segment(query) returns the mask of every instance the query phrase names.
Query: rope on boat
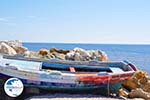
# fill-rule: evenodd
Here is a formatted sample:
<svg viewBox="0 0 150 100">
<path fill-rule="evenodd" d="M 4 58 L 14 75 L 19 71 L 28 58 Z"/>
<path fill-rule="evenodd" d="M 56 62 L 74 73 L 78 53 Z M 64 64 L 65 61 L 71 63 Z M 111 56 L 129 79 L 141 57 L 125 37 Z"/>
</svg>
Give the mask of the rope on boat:
<svg viewBox="0 0 150 100">
<path fill-rule="evenodd" d="M 110 78 L 111 80 L 110 75 L 108 79 L 107 90 L 107 96 L 111 95 L 110 94 Z"/>
</svg>

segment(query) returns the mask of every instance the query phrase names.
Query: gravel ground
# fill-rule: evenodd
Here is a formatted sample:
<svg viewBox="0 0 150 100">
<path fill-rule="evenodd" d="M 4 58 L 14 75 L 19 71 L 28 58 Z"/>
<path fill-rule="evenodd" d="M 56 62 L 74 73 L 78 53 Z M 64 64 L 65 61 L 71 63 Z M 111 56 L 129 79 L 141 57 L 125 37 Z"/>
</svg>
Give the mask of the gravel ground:
<svg viewBox="0 0 150 100">
<path fill-rule="evenodd" d="M 55 94 L 51 95 L 47 95 L 39 96 L 34 96 L 27 99 L 25 100 L 122 100 L 120 99 L 114 98 L 101 96 L 97 95 L 93 95 L 87 94 L 89 95 L 85 95 L 81 94 L 83 95 L 71 94 Z"/>
</svg>

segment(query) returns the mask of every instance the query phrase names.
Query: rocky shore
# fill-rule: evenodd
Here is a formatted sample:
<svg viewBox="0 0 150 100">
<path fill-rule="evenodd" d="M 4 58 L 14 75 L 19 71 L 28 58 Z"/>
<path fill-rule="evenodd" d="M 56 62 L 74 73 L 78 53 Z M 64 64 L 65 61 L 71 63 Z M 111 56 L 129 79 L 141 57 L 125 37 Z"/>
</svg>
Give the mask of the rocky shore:
<svg viewBox="0 0 150 100">
<path fill-rule="evenodd" d="M 107 61 L 109 60 L 106 53 L 104 51 L 98 50 L 85 50 L 81 48 L 75 48 L 72 50 L 63 50 L 55 48 L 51 48 L 48 50 L 43 48 L 37 52 L 33 51 L 31 51 L 27 48 L 23 46 L 21 41 L 17 40 L 13 41 L 0 41 L 0 52 L 1 54 L 16 55 L 27 57 L 37 58 L 50 59 L 70 60 L 75 61 L 87 61 L 94 60 L 103 61 Z M 146 100 L 150 100 L 150 77 L 146 74 L 148 73 L 138 70 L 132 78 L 126 81 L 122 84 L 122 88 L 119 90 L 118 94 L 114 94 L 118 97 L 126 98 L 142 98 Z M 76 100 L 78 99 L 83 100 L 105 100 L 105 99 L 112 100 L 116 100 L 119 98 L 114 98 L 96 97 L 88 96 L 84 98 L 82 98 L 82 96 L 77 95 L 73 97 L 69 96 L 71 95 L 58 94 L 57 95 L 53 95 L 36 97 L 30 98 L 29 100 L 69 100 L 73 99 Z"/>
<path fill-rule="evenodd" d="M 37 58 L 54 59 L 66 60 L 79 61 L 86 61 L 95 60 L 102 61 L 106 61 L 108 60 L 107 56 L 105 52 L 100 50 L 85 50 L 81 48 L 75 48 L 72 50 L 65 50 L 53 48 L 51 48 L 48 50 L 43 48 L 37 52 L 28 50 L 29 49 L 23 46 L 21 41 L 17 40 L 14 41 L 0 41 L 0 53 L 4 54 L 13 55 L 19 55 L 27 57 Z"/>
</svg>

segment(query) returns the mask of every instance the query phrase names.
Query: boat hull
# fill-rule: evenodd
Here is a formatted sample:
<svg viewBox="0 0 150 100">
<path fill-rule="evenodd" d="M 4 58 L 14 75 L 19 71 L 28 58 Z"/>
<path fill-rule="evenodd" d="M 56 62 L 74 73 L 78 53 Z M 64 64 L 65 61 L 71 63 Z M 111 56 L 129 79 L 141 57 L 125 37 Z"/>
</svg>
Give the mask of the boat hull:
<svg viewBox="0 0 150 100">
<path fill-rule="evenodd" d="M 35 81 L 24 79 L 18 77 L 14 77 L 20 79 L 23 83 L 25 88 L 38 88 L 42 90 L 46 90 L 52 92 L 56 92 L 71 93 L 91 93 L 105 95 L 109 95 L 111 93 L 117 93 L 119 89 L 121 87 L 121 83 L 123 82 L 119 82 L 114 84 L 110 84 L 106 83 L 108 84 L 94 85 L 86 85 L 80 86 L 76 84 L 71 84 L 57 83 L 49 82 L 39 81 Z M 6 80 L 10 78 L 13 78 L 13 76 L 6 75 L 4 74 L 0 74 L 0 85 L 3 86 Z"/>
</svg>

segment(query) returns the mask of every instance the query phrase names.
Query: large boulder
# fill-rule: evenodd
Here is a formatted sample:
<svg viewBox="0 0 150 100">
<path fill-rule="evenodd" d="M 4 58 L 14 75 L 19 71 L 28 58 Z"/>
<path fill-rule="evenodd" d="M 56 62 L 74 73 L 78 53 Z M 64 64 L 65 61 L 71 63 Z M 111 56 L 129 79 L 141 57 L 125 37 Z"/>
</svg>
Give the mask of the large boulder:
<svg viewBox="0 0 150 100">
<path fill-rule="evenodd" d="M 109 61 L 109 60 L 106 53 L 104 51 L 101 56 L 101 59 L 99 60 L 104 61 Z"/>
<path fill-rule="evenodd" d="M 85 50 L 81 48 L 74 48 L 73 50 L 66 54 L 66 59 L 68 60 L 83 61 L 97 60 L 100 61 L 107 61 L 108 60 L 107 56 L 103 51 L 95 50 Z"/>
<path fill-rule="evenodd" d="M 85 50 L 81 48 L 74 48 L 73 50 L 68 53 L 67 52 L 66 59 L 69 60 L 82 61 L 86 61 L 90 60 L 90 56 L 89 52 L 88 52 Z"/>
<path fill-rule="evenodd" d="M 26 51 L 26 53 L 25 51 L 23 55 L 27 57 L 30 57 L 30 53 L 32 53 L 30 51 Z"/>
<path fill-rule="evenodd" d="M 123 87 L 131 91 L 132 92 L 129 92 L 128 96 L 132 98 L 142 98 L 146 100 L 150 100 L 150 78 L 147 74 L 146 72 L 139 70 L 137 71 L 136 72 L 132 78 L 128 80 L 123 83 Z M 125 97 L 127 95 L 124 95 L 125 91 L 123 90 L 124 91 L 120 91 L 120 95 Z"/>
<path fill-rule="evenodd" d="M 118 93 L 118 96 L 128 98 L 129 92 L 127 89 L 123 88 L 121 88 Z"/>
<path fill-rule="evenodd" d="M 62 60 L 66 60 L 64 59 L 66 58 L 64 54 L 56 52 L 53 52 L 52 55 L 56 56 L 52 58 L 57 58 Z"/>
<path fill-rule="evenodd" d="M 14 40 L 10 41 L 5 41 L 5 43 L 14 48 L 17 47 L 22 47 L 22 41 L 20 40 Z"/>
<path fill-rule="evenodd" d="M 29 50 L 27 48 L 22 46 L 17 46 L 19 47 L 13 47 L 15 51 L 19 54 L 23 54 L 22 55 L 27 51 Z"/>
<path fill-rule="evenodd" d="M 133 90 L 131 89 L 141 88 L 146 84 L 148 80 L 146 79 L 147 73 L 139 70 L 139 71 L 136 72 L 134 76 L 130 79 L 124 82 L 123 85 L 123 86 L 129 88 L 127 89 Z"/>
<path fill-rule="evenodd" d="M 74 55 L 75 55 L 74 51 L 70 51 L 70 52 L 66 54 L 66 60 L 74 60 Z"/>
<path fill-rule="evenodd" d="M 3 42 L 1 43 L 0 44 L 0 53 L 5 54 L 13 55 L 17 54 L 15 50 L 11 47 L 5 43 Z"/>
<path fill-rule="evenodd" d="M 79 53 L 75 53 L 74 58 L 75 61 L 83 61 L 84 59 Z"/>
<path fill-rule="evenodd" d="M 26 57 L 37 58 L 41 57 L 40 56 L 38 52 L 29 51 L 26 51 L 26 53 L 25 51 L 23 55 Z"/>
<path fill-rule="evenodd" d="M 86 50 L 85 50 L 81 48 L 74 48 L 73 50 L 78 53 L 82 56 L 86 58 L 86 57 L 90 57 L 89 51 L 88 53 Z"/>
<path fill-rule="evenodd" d="M 147 83 L 143 85 L 142 89 L 147 92 L 150 92 L 150 81 L 149 79 Z"/>
<path fill-rule="evenodd" d="M 39 55 L 40 55 L 44 56 L 48 54 L 48 50 L 46 49 L 42 49 L 39 51 Z"/>
<path fill-rule="evenodd" d="M 0 41 L 0 43 L 5 43 L 10 46 L 14 48 L 17 47 L 22 47 L 22 41 L 20 40 L 6 40 L 4 41 Z"/>
<path fill-rule="evenodd" d="M 129 93 L 129 97 L 132 98 L 142 98 L 146 100 L 150 100 L 150 93 L 144 91 L 140 88 L 138 88 L 133 90 Z"/>
<path fill-rule="evenodd" d="M 6 44 L 5 47 L 7 44 L 7 48 L 9 45 L 9 49 L 10 47 L 13 48 L 16 52 L 18 54 L 19 54 L 23 55 L 28 49 L 25 47 L 23 47 L 22 42 L 23 41 L 17 40 L 13 40 L 9 41 L 0 41 L 0 43 L 5 43 Z"/>
<path fill-rule="evenodd" d="M 53 48 L 51 48 L 50 51 L 50 53 L 57 52 L 57 53 L 66 54 L 70 51 L 69 50 L 65 50 Z"/>
<path fill-rule="evenodd" d="M 91 55 L 89 56 L 91 60 L 105 61 L 108 61 L 108 57 L 107 57 L 106 53 L 100 50 L 91 50 L 87 52 Z"/>
</svg>

